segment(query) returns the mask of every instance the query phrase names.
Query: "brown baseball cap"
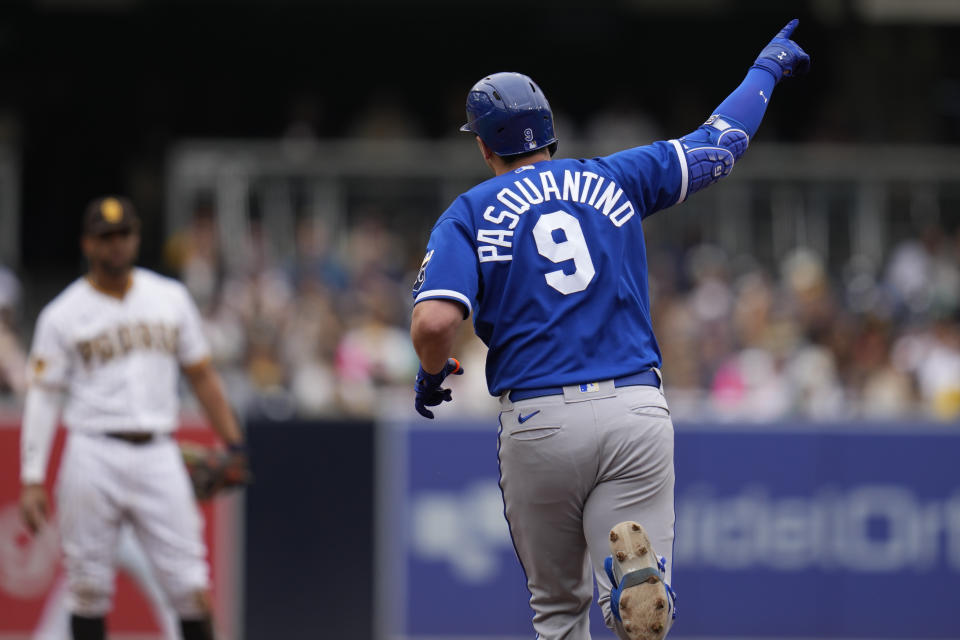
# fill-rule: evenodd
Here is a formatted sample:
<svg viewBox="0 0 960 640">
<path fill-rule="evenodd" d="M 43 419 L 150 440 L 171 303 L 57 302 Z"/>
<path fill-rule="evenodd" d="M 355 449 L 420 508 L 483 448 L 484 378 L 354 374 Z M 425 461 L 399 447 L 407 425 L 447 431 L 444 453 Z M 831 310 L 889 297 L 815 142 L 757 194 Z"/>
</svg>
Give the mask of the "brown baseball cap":
<svg viewBox="0 0 960 640">
<path fill-rule="evenodd" d="M 132 203 L 129 199 L 121 196 L 103 196 L 93 200 L 88 204 L 85 215 L 83 228 L 85 234 L 97 236 L 115 232 L 135 231 L 139 229 L 140 222 Z"/>
</svg>

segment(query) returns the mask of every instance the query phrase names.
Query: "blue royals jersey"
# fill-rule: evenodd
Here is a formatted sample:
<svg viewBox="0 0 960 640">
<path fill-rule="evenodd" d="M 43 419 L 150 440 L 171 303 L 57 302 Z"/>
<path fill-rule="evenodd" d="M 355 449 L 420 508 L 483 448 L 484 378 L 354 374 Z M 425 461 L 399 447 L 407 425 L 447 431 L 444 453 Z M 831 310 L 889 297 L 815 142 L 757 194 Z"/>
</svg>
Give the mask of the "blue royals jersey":
<svg viewBox="0 0 960 640">
<path fill-rule="evenodd" d="M 476 334 L 488 347 L 486 373 L 489 392 L 496 396 L 505 391 L 590 382 L 623 376 L 661 366 L 661 354 L 652 330 L 642 218 L 686 198 L 687 167 L 680 143 L 664 141 L 589 160 L 563 159 L 539 162 L 490 179 L 457 198 L 435 223 L 413 293 L 416 304 L 429 298 L 459 301 L 473 317 Z"/>
</svg>

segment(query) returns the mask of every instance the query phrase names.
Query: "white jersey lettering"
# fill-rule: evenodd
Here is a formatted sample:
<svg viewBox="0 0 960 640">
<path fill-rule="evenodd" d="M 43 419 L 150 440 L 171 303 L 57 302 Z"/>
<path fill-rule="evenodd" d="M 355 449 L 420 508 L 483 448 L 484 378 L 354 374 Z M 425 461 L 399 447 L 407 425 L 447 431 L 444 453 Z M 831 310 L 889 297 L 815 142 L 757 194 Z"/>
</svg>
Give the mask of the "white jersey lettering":
<svg viewBox="0 0 960 640">
<path fill-rule="evenodd" d="M 581 176 L 580 172 L 572 172 L 568 170 L 564 170 L 563 194 L 562 199 L 569 201 L 576 201 L 579 199 L 580 177 Z"/>
<path fill-rule="evenodd" d="M 532 205 L 544 202 L 543 196 L 538 189 L 529 178 L 525 178 L 522 182 L 518 181 L 514 183 L 522 194 L 525 200 Z M 526 191 L 529 187 L 530 192 Z M 524 183 L 526 184 L 526 188 L 524 187 Z"/>
<path fill-rule="evenodd" d="M 508 226 L 509 229 L 514 229 L 519 222 L 520 218 L 518 215 L 507 211 L 501 211 L 498 216 L 494 217 L 492 213 L 496 210 L 494 206 L 490 206 L 485 210 L 484 219 L 494 224 L 503 224 L 504 220 L 508 218 L 512 221 Z"/>
<path fill-rule="evenodd" d="M 561 199 L 561 194 L 554 177 L 552 171 L 545 171 L 540 174 L 541 183 L 543 192 L 544 200 L 548 201 L 554 198 Z"/>
<path fill-rule="evenodd" d="M 517 227 L 521 216 L 533 206 L 553 199 L 589 205 L 612 221 L 618 229 L 634 216 L 634 207 L 630 201 L 621 202 L 624 194 L 623 189 L 613 180 L 590 171 L 564 171 L 562 191 L 552 171 L 548 170 L 540 173 L 540 188 L 531 177 L 513 182 L 515 190 L 508 187 L 501 189 L 496 199 L 510 210 L 502 210 L 496 215 L 496 205 L 487 206 L 482 219 L 501 226 L 509 219 L 508 229 L 513 230 Z M 488 231 L 480 230 L 477 241 L 497 244 L 480 237 Z M 497 260 L 505 259 L 498 254 Z"/>
<path fill-rule="evenodd" d="M 86 279 L 78 279 L 46 306 L 39 317 L 32 347 L 28 374 L 29 383 L 68 391 L 62 419 L 69 429 L 97 433 L 108 431 L 139 429 L 162 433 L 176 429 L 179 409 L 178 384 L 181 366 L 195 364 L 207 358 L 209 353 L 198 311 L 183 284 L 139 267 L 133 271 L 131 288 L 121 300 L 96 290 Z"/>
<path fill-rule="evenodd" d="M 529 210 L 530 206 L 525 200 L 508 188 L 504 188 L 498 193 L 497 197 L 498 201 L 515 213 L 518 214 L 522 214 L 528 210 Z"/>
</svg>

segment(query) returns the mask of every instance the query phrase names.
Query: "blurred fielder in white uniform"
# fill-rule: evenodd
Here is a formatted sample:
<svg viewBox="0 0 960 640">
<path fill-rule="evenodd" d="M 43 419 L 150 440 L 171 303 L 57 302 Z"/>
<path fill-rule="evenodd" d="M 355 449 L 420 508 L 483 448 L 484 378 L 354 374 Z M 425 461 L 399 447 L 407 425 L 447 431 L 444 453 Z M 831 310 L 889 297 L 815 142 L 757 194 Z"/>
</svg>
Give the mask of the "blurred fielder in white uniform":
<svg viewBox="0 0 960 640">
<path fill-rule="evenodd" d="M 104 197 L 89 203 L 81 244 L 90 269 L 44 308 L 37 322 L 29 363 L 29 387 L 24 409 L 21 449 L 21 508 L 28 527 L 36 532 L 48 516 L 48 500 L 43 484 L 53 436 L 63 402 L 63 421 L 69 432 L 57 483 L 57 512 L 67 573 L 67 603 L 73 640 L 104 640 L 106 614 L 111 608 L 117 550 L 122 525 L 130 525 L 146 555 L 164 595 L 178 617 L 184 640 L 213 639 L 209 592 L 209 572 L 202 532 L 203 523 L 180 451 L 171 434 L 178 426 L 178 380 L 182 369 L 214 429 L 237 456 L 244 456 L 241 434 L 209 356 L 197 308 L 182 284 L 133 265 L 140 245 L 139 221 L 129 200 L 121 197 Z"/>
</svg>

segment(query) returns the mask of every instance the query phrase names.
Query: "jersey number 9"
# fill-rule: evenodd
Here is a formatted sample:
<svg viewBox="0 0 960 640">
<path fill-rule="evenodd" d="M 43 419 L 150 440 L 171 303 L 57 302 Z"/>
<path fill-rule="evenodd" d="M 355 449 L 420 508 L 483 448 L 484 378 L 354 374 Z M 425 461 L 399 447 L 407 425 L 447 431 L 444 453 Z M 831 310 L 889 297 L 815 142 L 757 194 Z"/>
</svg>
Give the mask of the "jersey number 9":
<svg viewBox="0 0 960 640">
<path fill-rule="evenodd" d="M 583 291 L 589 284 L 595 275 L 595 270 L 580 223 L 575 217 L 563 211 L 555 211 L 541 216 L 532 230 L 538 252 L 546 258 L 555 263 L 573 260 L 574 272 L 567 274 L 561 269 L 544 274 L 548 285 L 565 295 Z M 562 231 L 564 239 L 558 241 L 556 231 Z"/>
</svg>

